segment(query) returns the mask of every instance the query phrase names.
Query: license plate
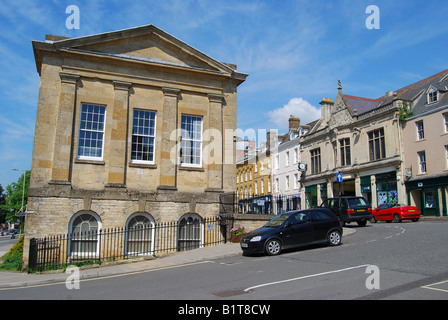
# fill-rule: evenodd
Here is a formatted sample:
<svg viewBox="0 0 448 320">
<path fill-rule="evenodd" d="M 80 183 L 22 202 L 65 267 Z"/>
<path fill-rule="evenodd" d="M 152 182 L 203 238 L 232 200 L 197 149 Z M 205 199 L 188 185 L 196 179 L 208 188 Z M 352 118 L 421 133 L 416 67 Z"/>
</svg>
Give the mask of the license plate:
<svg viewBox="0 0 448 320">
<path fill-rule="evenodd" d="M 243 248 L 247 248 L 248 246 L 248 244 L 246 243 L 241 243 L 241 247 Z"/>
<path fill-rule="evenodd" d="M 359 213 L 366 212 L 366 210 L 364 209 L 357 209 L 356 212 Z"/>
<path fill-rule="evenodd" d="M 409 212 L 414 212 L 415 210 L 414 209 L 410 209 L 410 210 L 407 211 Z"/>
</svg>

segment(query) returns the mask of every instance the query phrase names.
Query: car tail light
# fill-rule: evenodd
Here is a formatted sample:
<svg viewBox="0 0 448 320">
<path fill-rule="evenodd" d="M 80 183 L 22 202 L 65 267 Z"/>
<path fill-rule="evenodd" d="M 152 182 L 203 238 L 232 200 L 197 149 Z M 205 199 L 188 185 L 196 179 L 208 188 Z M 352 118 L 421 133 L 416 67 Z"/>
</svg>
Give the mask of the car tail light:
<svg viewBox="0 0 448 320">
<path fill-rule="evenodd" d="M 368 208 L 368 212 L 371 213 L 372 213 L 372 208 Z"/>
<path fill-rule="evenodd" d="M 354 214 L 355 210 L 354 212 L 354 209 L 347 209 L 347 214 Z"/>
</svg>

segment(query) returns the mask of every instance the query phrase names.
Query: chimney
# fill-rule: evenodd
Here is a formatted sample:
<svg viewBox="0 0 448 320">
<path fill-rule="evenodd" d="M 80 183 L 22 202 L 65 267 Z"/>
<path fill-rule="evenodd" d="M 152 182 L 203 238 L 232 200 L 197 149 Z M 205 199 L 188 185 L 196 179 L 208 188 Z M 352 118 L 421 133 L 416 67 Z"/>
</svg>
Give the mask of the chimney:
<svg viewBox="0 0 448 320">
<path fill-rule="evenodd" d="M 289 122 L 289 131 L 297 131 L 300 125 L 300 118 L 296 117 L 295 117 L 292 115 L 290 115 Z"/>
<path fill-rule="evenodd" d="M 321 109 L 321 118 L 324 122 L 328 122 L 330 119 L 332 111 L 333 105 L 334 107 L 334 102 L 332 99 L 328 98 L 323 98 L 321 102 L 320 101 Z"/>
<path fill-rule="evenodd" d="M 267 137 L 266 146 L 267 150 L 269 150 L 275 148 L 277 143 L 277 132 L 273 130 L 271 130 L 267 132 Z"/>
</svg>

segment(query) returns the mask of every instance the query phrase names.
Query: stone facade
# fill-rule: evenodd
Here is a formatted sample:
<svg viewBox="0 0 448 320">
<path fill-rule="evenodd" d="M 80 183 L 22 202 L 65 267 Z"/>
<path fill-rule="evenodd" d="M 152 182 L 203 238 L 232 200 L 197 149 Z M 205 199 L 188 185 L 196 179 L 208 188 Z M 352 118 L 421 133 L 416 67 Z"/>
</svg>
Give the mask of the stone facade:
<svg viewBox="0 0 448 320">
<path fill-rule="evenodd" d="M 448 212 L 448 95 L 448 69 L 436 74 L 408 87 L 402 95 L 407 100 L 412 111 L 412 115 L 402 121 L 403 133 L 403 141 L 405 164 L 405 174 L 406 188 L 409 204 L 417 206 L 423 215 L 447 216 Z"/>
<path fill-rule="evenodd" d="M 400 135 L 397 113 L 402 102 L 396 99 L 392 100 L 370 99 L 345 95 L 340 84 L 335 101 L 324 97 L 321 103 L 322 116 L 308 133 L 301 138 L 301 160 L 307 164 L 307 170 L 301 175 L 302 191 L 302 208 L 307 208 L 319 206 L 325 198 L 341 195 L 352 195 L 365 196 L 375 208 L 384 201 L 394 201 L 402 203 L 406 200 L 404 185 Z M 340 172 L 343 176 L 343 183 L 336 182 L 336 174 Z"/>
<path fill-rule="evenodd" d="M 236 166 L 235 161 L 236 102 L 237 88 L 248 76 L 236 71 L 236 66 L 219 62 L 155 27 L 150 25 L 142 27 L 72 39 L 50 36 L 44 41 L 33 41 L 37 69 L 41 78 L 36 122 L 31 179 L 28 201 L 28 213 L 25 229 L 26 239 L 66 233 L 70 230 L 74 217 L 87 212 L 97 217 L 102 228 L 125 227 L 131 215 L 139 212 L 153 222 L 177 221 L 187 214 L 201 218 L 219 215 L 219 195 L 235 191 Z M 28 244 L 25 244 L 24 261 L 26 265 Z"/>
</svg>

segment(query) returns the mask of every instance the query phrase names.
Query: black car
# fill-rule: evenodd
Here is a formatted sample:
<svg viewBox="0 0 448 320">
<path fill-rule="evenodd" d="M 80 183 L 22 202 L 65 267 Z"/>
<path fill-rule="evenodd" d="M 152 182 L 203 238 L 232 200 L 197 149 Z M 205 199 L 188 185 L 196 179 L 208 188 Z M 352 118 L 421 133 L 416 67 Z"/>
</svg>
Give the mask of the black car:
<svg viewBox="0 0 448 320">
<path fill-rule="evenodd" d="M 344 226 L 346 223 L 357 222 L 358 225 L 362 227 L 366 225 L 367 221 L 373 218 L 371 205 L 369 203 L 365 198 L 358 196 L 352 196 L 350 197 L 328 198 L 322 203 L 320 207 L 330 209 L 340 220 L 341 226 Z"/>
<path fill-rule="evenodd" d="M 284 249 L 313 244 L 317 243 L 326 242 L 331 246 L 335 246 L 341 244 L 342 234 L 342 228 L 337 217 L 329 209 L 309 209 L 311 210 L 294 211 L 282 214 L 273 219 L 264 226 L 245 235 L 242 239 L 240 244 L 244 254 L 261 253 L 266 253 L 269 255 L 277 255 Z"/>
</svg>

